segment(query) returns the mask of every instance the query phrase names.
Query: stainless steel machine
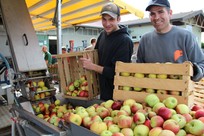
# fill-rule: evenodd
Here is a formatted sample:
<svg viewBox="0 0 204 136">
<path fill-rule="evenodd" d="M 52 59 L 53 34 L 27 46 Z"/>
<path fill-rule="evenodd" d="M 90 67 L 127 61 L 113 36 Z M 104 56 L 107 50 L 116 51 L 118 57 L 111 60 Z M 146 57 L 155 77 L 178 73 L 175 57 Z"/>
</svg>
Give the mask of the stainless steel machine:
<svg viewBox="0 0 204 136">
<path fill-rule="evenodd" d="M 46 92 L 50 92 L 50 96 L 43 98 L 43 100 L 49 100 L 51 101 L 55 99 L 55 89 L 51 81 L 51 76 L 47 72 L 47 66 L 44 60 L 41 48 L 38 44 L 38 40 L 32 24 L 28 10 L 26 6 L 25 0 L 0 0 L 1 18 L 3 22 L 3 25 L 6 31 L 12 59 L 14 71 L 14 78 L 10 79 L 10 83 L 6 88 L 10 87 L 14 94 L 15 98 L 15 103 L 12 107 L 10 111 L 12 114 L 13 123 L 12 126 L 12 135 L 15 136 L 16 128 L 17 128 L 18 135 L 23 136 L 38 136 L 42 135 L 57 136 L 69 135 L 69 128 L 66 128 L 62 123 L 60 128 L 52 125 L 42 120 L 37 117 L 28 109 L 32 102 L 40 101 L 41 99 L 35 99 L 35 95 L 39 93 Z M 38 81 L 42 81 L 47 85 L 48 89 L 37 92 L 35 91 L 33 83 Z M 22 106 L 22 98 L 21 100 L 15 95 L 18 91 L 22 93 L 23 102 L 28 104 L 28 106 Z"/>
</svg>

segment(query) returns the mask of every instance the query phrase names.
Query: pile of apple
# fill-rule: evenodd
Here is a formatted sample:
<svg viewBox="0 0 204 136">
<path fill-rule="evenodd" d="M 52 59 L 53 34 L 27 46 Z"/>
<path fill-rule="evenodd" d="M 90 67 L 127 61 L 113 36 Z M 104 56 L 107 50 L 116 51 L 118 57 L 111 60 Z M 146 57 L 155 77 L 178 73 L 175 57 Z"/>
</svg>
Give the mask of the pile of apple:
<svg viewBox="0 0 204 136">
<path fill-rule="evenodd" d="M 180 75 L 175 75 L 159 74 L 152 74 L 136 73 L 122 72 L 121 71 L 120 76 L 128 77 L 132 76 L 136 78 L 147 78 L 162 79 L 182 79 L 182 76 Z M 146 88 L 136 87 L 124 86 L 120 86 L 119 88 L 120 90 L 129 91 L 145 92 L 150 93 L 164 94 L 177 95 L 181 95 L 181 92 L 179 91 L 164 90 L 160 89 Z"/>
<path fill-rule="evenodd" d="M 142 104 L 137 102 L 133 99 L 128 99 L 124 101 L 116 101 L 110 100 L 97 104 L 92 105 L 86 108 L 81 106 L 76 107 L 73 111 L 66 114 L 64 116 L 65 121 L 74 123 L 77 125 L 82 126 L 101 136 L 204 136 L 204 108 L 198 105 L 195 105 L 191 108 L 184 104 L 178 104 L 176 97 L 169 97 L 162 101 L 154 94 L 150 94 L 145 98 L 145 103 Z"/>
<path fill-rule="evenodd" d="M 32 106 L 35 113 L 37 117 L 41 118 L 42 119 L 43 119 L 51 124 L 56 125 L 54 126 L 58 126 L 60 120 L 64 121 L 64 118 L 63 118 L 66 113 L 71 112 L 74 108 L 70 103 L 66 104 L 60 105 L 61 104 L 60 100 L 56 100 L 55 102 L 50 104 L 48 103 L 40 102 L 37 104 L 33 104 Z"/>
<path fill-rule="evenodd" d="M 40 81 L 35 82 L 37 81 L 32 81 L 28 82 L 27 86 L 29 87 L 30 91 L 34 91 L 35 93 L 34 98 L 32 99 L 36 100 L 45 99 L 43 98 L 48 97 L 52 94 L 47 90 L 49 90 L 48 87 L 45 86 L 45 82 L 42 80 L 38 80 Z"/>
<path fill-rule="evenodd" d="M 87 79 L 85 75 L 83 75 L 78 79 L 77 79 L 69 84 L 66 88 L 65 86 L 65 92 L 66 92 L 65 94 L 69 96 L 82 97 L 87 97 L 89 96 L 88 91 L 88 83 Z"/>
</svg>

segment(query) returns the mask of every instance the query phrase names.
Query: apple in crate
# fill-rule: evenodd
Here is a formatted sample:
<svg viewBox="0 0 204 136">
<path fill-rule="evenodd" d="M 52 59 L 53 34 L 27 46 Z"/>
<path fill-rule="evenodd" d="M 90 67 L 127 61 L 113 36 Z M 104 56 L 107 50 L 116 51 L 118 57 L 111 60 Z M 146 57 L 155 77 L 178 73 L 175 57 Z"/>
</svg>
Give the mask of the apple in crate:
<svg viewBox="0 0 204 136">
<path fill-rule="evenodd" d="M 135 73 L 134 77 L 139 78 L 144 78 L 146 76 L 142 73 Z"/>
<path fill-rule="evenodd" d="M 171 96 L 167 98 L 166 98 L 164 102 L 165 106 L 168 108 L 173 109 L 177 106 L 178 102 L 176 98 Z"/>
<path fill-rule="evenodd" d="M 120 109 L 123 104 L 123 102 L 121 101 L 114 101 L 112 105 L 111 106 L 112 110 L 120 110 Z"/>
<path fill-rule="evenodd" d="M 64 120 L 68 120 L 66 121 L 71 122 L 79 126 L 81 125 L 82 121 L 82 119 L 80 115 L 72 113 L 70 113 L 67 117 L 66 115 L 67 119 Z"/>
<path fill-rule="evenodd" d="M 157 78 L 162 79 L 167 79 L 167 75 L 165 74 L 157 74 Z"/>
<path fill-rule="evenodd" d="M 45 85 L 44 81 L 39 81 L 38 84 L 38 86 L 42 88 L 42 87 L 46 86 Z"/>
<path fill-rule="evenodd" d="M 123 128 L 122 130 L 121 128 L 121 133 L 125 136 L 134 136 L 133 130 L 130 128 Z"/>
<path fill-rule="evenodd" d="M 147 95 L 145 99 L 145 103 L 146 103 L 151 107 L 152 107 L 159 102 L 160 102 L 160 100 L 157 95 L 153 94 L 148 94 L 150 95 Z"/>
<path fill-rule="evenodd" d="M 193 135 L 200 136 L 203 134 L 204 130 L 204 123 L 201 121 L 197 119 L 194 119 L 192 120 L 186 124 L 185 129 L 186 132 L 188 132 Z"/>
<path fill-rule="evenodd" d="M 126 91 L 130 91 L 131 89 L 131 87 L 127 86 L 123 86 L 122 90 Z"/>
<path fill-rule="evenodd" d="M 130 73 L 126 72 L 121 72 L 120 75 L 123 76 L 127 77 L 130 76 Z"/>
</svg>

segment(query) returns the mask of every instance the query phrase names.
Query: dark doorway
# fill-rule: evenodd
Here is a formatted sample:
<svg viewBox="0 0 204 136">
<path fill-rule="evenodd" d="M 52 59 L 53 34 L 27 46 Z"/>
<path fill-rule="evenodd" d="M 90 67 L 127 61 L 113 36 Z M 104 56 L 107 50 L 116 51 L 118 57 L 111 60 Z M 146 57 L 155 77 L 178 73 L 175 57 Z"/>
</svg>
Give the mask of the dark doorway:
<svg viewBox="0 0 204 136">
<path fill-rule="evenodd" d="M 57 54 L 57 40 L 49 40 L 49 51 L 53 56 L 53 54 Z"/>
</svg>

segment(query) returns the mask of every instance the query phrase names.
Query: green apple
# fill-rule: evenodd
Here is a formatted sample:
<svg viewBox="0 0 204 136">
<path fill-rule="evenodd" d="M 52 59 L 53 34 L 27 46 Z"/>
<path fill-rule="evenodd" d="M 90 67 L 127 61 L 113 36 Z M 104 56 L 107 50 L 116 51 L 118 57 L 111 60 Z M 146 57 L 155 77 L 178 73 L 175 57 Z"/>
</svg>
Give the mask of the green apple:
<svg viewBox="0 0 204 136">
<path fill-rule="evenodd" d="M 157 75 L 155 74 L 148 74 L 148 78 L 157 78 Z"/>
<path fill-rule="evenodd" d="M 106 102 L 105 100 L 104 107 L 107 108 L 111 108 L 111 107 L 114 102 L 113 100 L 107 100 Z"/>
<path fill-rule="evenodd" d="M 122 90 L 126 91 L 130 91 L 132 88 L 128 86 L 124 86 L 123 85 Z"/>
<path fill-rule="evenodd" d="M 137 125 L 134 129 L 134 136 L 148 136 L 149 132 L 149 128 L 145 125 L 141 124 L 142 125 Z"/>
<path fill-rule="evenodd" d="M 133 122 L 137 124 L 143 124 L 145 122 L 146 118 L 144 114 L 140 112 L 136 112 L 133 116 Z"/>
<path fill-rule="evenodd" d="M 121 131 L 121 133 L 125 136 L 134 136 L 133 130 L 130 128 L 123 128 Z"/>
<path fill-rule="evenodd" d="M 175 136 L 174 132 L 173 132 L 169 130 L 162 130 L 159 134 L 158 136 Z"/>
<path fill-rule="evenodd" d="M 104 131 L 108 129 L 107 125 L 105 124 L 107 123 L 101 122 L 95 121 L 97 122 L 93 122 L 90 127 L 90 130 L 99 135 Z"/>
<path fill-rule="evenodd" d="M 123 105 L 127 105 L 131 106 L 135 103 L 137 102 L 133 99 L 129 98 L 130 99 L 125 99 L 123 103 Z"/>
<path fill-rule="evenodd" d="M 145 102 L 151 107 L 152 107 L 159 102 L 160 102 L 160 100 L 156 94 L 148 94 L 145 99 Z"/>
<path fill-rule="evenodd" d="M 79 110 L 75 113 L 78 114 L 83 120 L 84 117 L 89 116 L 89 113 L 85 110 Z"/>
<path fill-rule="evenodd" d="M 157 94 L 168 94 L 168 92 L 167 91 L 162 89 L 158 89 L 157 92 Z"/>
<path fill-rule="evenodd" d="M 101 132 L 100 136 L 112 136 L 112 132 L 108 130 L 105 130 Z"/>
<path fill-rule="evenodd" d="M 44 118 L 44 115 L 43 114 L 39 114 L 36 116 L 42 119 Z"/>
<path fill-rule="evenodd" d="M 127 112 L 129 116 L 131 113 L 131 109 L 129 105 L 123 105 L 120 110 L 123 110 Z"/>
<path fill-rule="evenodd" d="M 69 117 L 69 121 L 79 126 L 81 125 L 82 121 L 82 120 L 81 116 L 77 114 L 71 113 Z"/>
<path fill-rule="evenodd" d="M 178 102 L 176 98 L 172 96 L 171 96 L 167 98 L 166 98 L 164 102 L 165 106 L 168 108 L 173 109 L 177 106 Z"/>
<path fill-rule="evenodd" d="M 157 78 L 162 79 L 167 79 L 167 75 L 165 74 L 157 74 Z"/>
<path fill-rule="evenodd" d="M 45 85 L 44 81 L 39 81 L 38 84 L 38 86 L 42 88 L 42 87 L 46 86 Z"/>
<path fill-rule="evenodd" d="M 146 76 L 142 73 L 135 73 L 134 77 L 139 78 L 144 78 Z"/>
<path fill-rule="evenodd" d="M 176 136 L 186 136 L 186 131 L 182 129 L 180 129 L 178 133 L 177 132 Z"/>
<path fill-rule="evenodd" d="M 120 130 L 119 126 L 115 124 L 111 124 L 108 128 L 108 130 L 112 132 L 112 133 L 119 132 L 120 132 Z"/>
<path fill-rule="evenodd" d="M 186 125 L 186 121 L 185 117 L 180 114 L 175 114 L 170 118 L 176 121 L 180 127 L 181 128 L 182 128 Z"/>
<path fill-rule="evenodd" d="M 143 88 L 139 87 L 134 87 L 134 91 L 139 91 L 137 92 L 142 91 Z"/>
<path fill-rule="evenodd" d="M 202 135 L 204 131 L 204 123 L 201 121 L 197 119 L 194 119 L 192 120 L 186 124 L 185 128 L 184 128 L 186 132 L 190 132 L 188 133 L 198 136 Z"/>
<path fill-rule="evenodd" d="M 159 102 L 155 104 L 152 109 L 155 113 L 158 113 L 159 108 L 164 107 L 165 107 L 164 103 L 160 102 Z"/>
<path fill-rule="evenodd" d="M 155 89 L 149 88 L 148 87 L 145 91 L 148 93 L 155 93 Z"/>
<path fill-rule="evenodd" d="M 58 98 L 57 100 L 54 101 L 56 102 L 54 102 L 56 106 L 59 106 L 61 102 Z"/>
<path fill-rule="evenodd" d="M 131 75 L 130 74 L 129 72 L 121 72 L 120 75 L 123 76 L 127 77 Z"/>
<path fill-rule="evenodd" d="M 190 109 L 187 105 L 183 104 L 178 104 L 175 108 L 177 113 L 182 114 L 190 113 Z"/>
</svg>

